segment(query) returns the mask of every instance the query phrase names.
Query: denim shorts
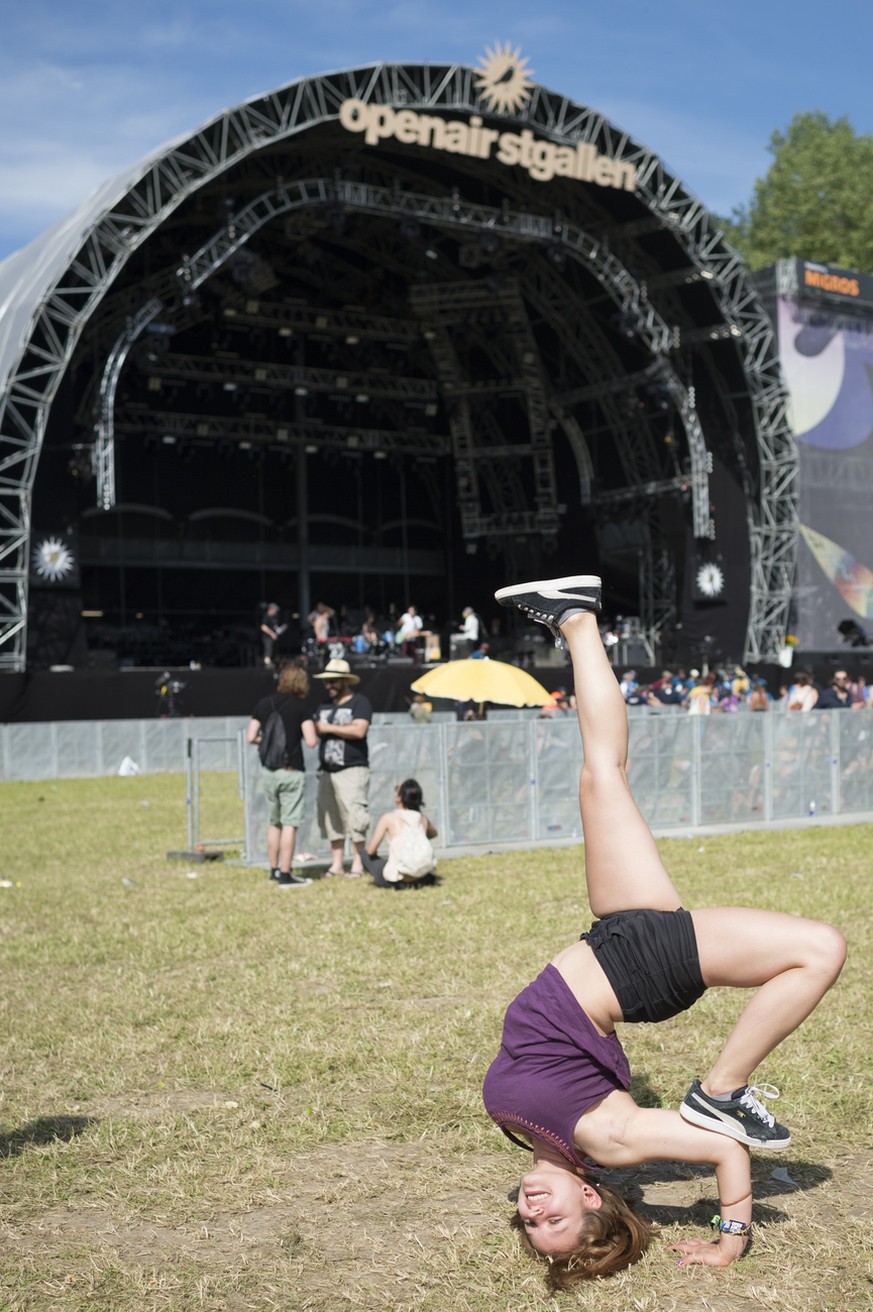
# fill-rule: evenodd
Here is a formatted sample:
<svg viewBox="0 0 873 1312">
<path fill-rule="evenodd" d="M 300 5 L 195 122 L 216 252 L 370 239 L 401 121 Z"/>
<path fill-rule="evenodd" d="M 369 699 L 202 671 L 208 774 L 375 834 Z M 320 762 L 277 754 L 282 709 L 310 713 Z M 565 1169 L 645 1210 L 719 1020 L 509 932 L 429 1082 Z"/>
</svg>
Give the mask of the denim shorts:
<svg viewBox="0 0 873 1312">
<path fill-rule="evenodd" d="M 702 979 L 692 918 L 684 908 L 673 911 L 640 909 L 610 914 L 595 922 L 581 938 L 588 942 L 615 993 L 626 1022 L 656 1022 L 667 1019 L 689 1008 L 703 993 L 706 987 Z"/>
</svg>

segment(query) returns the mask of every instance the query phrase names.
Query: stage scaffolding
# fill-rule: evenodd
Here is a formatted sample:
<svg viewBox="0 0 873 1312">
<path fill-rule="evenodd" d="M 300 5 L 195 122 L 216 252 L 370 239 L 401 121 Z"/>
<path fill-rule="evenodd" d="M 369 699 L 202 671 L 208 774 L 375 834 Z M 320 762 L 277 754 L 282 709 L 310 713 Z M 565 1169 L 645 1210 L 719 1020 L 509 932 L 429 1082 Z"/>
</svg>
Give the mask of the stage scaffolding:
<svg viewBox="0 0 873 1312">
<path fill-rule="evenodd" d="M 442 113 L 489 114 L 475 86 L 480 71 L 463 65 L 378 65 L 304 79 L 223 112 L 186 139 L 164 148 L 104 187 L 77 213 L 0 268 L 0 672 L 25 670 L 32 495 L 37 465 L 58 390 L 80 346 L 104 351 L 88 437 L 100 508 L 116 500 L 114 438 L 122 425 L 135 435 L 138 421 L 117 397 L 130 355 L 147 329 L 170 319 L 174 331 L 197 318 L 197 291 L 266 224 L 283 218 L 295 240 L 308 235 L 307 216 L 331 208 L 530 246 L 529 270 L 520 284 L 503 286 L 484 307 L 459 283 L 410 289 L 418 321 L 405 331 L 429 331 L 435 379 L 391 380 L 392 396 L 432 404 L 433 389 L 457 388 L 449 431 L 403 439 L 405 452 L 452 449 L 465 536 L 534 533 L 547 544 L 574 501 L 556 497 L 550 444 L 556 429 L 564 433 L 577 461 L 579 506 L 592 496 L 591 436 L 581 415 L 595 402 L 621 454 L 627 493 L 651 511 L 654 496 L 682 488 L 690 495 L 694 537 L 702 542 L 719 540 L 707 495 L 714 433 L 701 418 L 700 387 L 710 387 L 723 416 L 719 439 L 743 479 L 751 560 L 745 661 L 773 660 L 783 646 L 797 542 L 796 453 L 788 427 L 772 327 L 738 255 L 727 246 L 713 218 L 650 151 L 596 112 L 540 87 L 512 118 L 554 144 L 586 142 L 636 172 L 636 191 L 619 197 L 612 217 L 604 193 L 583 220 L 550 205 L 544 185 L 506 180 L 506 199 L 499 207 L 478 201 L 472 166 L 427 193 L 415 185 L 425 177 L 410 153 L 383 161 L 374 151 L 367 178 L 344 177 L 342 167 L 323 177 L 280 178 L 241 205 L 230 200 L 212 236 L 193 251 L 179 249 L 173 262 L 143 273 L 142 253 L 202 195 L 214 196 L 227 176 L 249 193 L 257 176 L 276 172 L 277 147 L 303 147 L 307 133 L 324 134 L 326 156 L 338 148 L 338 109 L 347 99 Z M 473 436 L 465 416 L 477 381 L 460 373 L 448 343 L 460 315 L 493 315 L 503 310 L 516 333 L 515 382 L 527 409 L 530 428 L 514 452 L 498 428 Z M 659 474 L 646 421 L 633 422 L 620 400 L 643 373 L 668 391 L 683 433 L 688 467 L 666 482 Z M 595 279 L 642 368 L 629 367 L 587 305 L 571 301 L 562 272 L 566 262 L 579 264 Z M 582 386 L 562 388 L 559 379 L 546 379 L 531 326 L 531 309 L 550 315 L 549 326 L 567 359 L 599 360 L 599 372 Z M 232 442 L 262 440 L 299 446 L 314 436 L 305 422 L 269 427 L 227 423 L 219 436 Z M 377 450 L 401 449 L 396 428 L 334 429 L 337 445 L 354 438 Z M 240 379 L 273 388 L 332 386 L 311 371 Z M 671 622 L 670 599 L 650 585 L 646 605 L 655 626 Z M 169 437 L 208 421 L 172 412 L 159 417 Z M 317 315 L 318 332 L 335 331 L 342 307 Z M 649 242 L 653 234 L 669 245 L 669 260 L 661 263 Z M 532 461 L 533 479 L 519 478 L 513 464 L 523 457 Z M 491 511 L 483 510 L 477 491 L 481 479 L 488 481 Z M 191 360 L 181 366 L 191 379 L 211 366 Z M 534 195 L 546 212 L 535 212 L 524 200 Z M 375 314 L 367 333 L 381 331 Z M 663 549 L 653 529 L 653 554 Z"/>
</svg>

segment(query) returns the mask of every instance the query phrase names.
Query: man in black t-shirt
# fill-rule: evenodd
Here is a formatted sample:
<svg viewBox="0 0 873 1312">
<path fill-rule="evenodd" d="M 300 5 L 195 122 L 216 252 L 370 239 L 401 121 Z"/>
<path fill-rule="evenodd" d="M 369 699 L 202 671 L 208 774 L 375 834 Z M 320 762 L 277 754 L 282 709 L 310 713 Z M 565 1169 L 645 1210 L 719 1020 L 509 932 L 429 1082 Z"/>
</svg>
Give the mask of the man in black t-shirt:
<svg viewBox="0 0 873 1312">
<path fill-rule="evenodd" d="M 307 886 L 312 881 L 292 874 L 292 867 L 297 831 L 303 822 L 305 811 L 305 777 L 302 744 L 316 748 L 318 742 L 313 721 L 305 700 L 309 692 L 309 679 L 306 671 L 298 666 L 291 665 L 284 668 L 279 677 L 276 694 L 260 699 L 254 708 L 247 732 L 247 742 L 257 744 L 272 712 L 276 711 L 282 719 L 286 740 L 286 765 L 277 769 L 262 768 L 263 789 L 269 805 L 267 844 L 271 873 L 269 878 L 283 888 Z"/>
<path fill-rule="evenodd" d="M 346 836 L 351 840 L 353 855 L 349 877 L 359 877 L 363 872 L 361 854 L 367 838 L 369 825 L 368 800 L 369 769 L 367 736 L 373 712 L 369 699 L 353 690 L 359 679 L 344 659 L 332 659 L 315 679 L 323 682 L 329 699 L 318 707 L 315 720 L 315 730 L 320 740 L 320 764 L 318 798 L 319 823 L 331 846 L 331 863 L 328 874 L 344 874 L 343 858 Z"/>
<path fill-rule="evenodd" d="M 836 670 L 832 677 L 830 686 L 821 692 L 815 705 L 815 710 L 834 709 L 851 709 L 851 693 L 849 676 L 845 670 Z"/>
</svg>

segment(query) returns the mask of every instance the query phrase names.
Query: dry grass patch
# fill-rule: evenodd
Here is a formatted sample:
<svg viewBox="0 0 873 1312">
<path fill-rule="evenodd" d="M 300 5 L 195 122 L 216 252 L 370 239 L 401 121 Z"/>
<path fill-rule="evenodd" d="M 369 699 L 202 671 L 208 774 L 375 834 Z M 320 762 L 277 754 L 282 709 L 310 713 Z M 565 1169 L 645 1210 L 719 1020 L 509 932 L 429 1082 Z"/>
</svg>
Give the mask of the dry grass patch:
<svg viewBox="0 0 873 1312">
<path fill-rule="evenodd" d="M 15 885 L 0 892 L 5 1058 L 0 1123 L 0 1310 L 87 1312 L 394 1309 L 525 1310 L 547 1306 L 537 1266 L 518 1253 L 507 1228 L 508 1196 L 525 1162 L 484 1117 L 479 1092 L 508 1001 L 586 922 L 578 851 L 519 853 L 446 862 L 441 887 L 398 896 L 339 879 L 284 893 L 267 885 L 262 873 L 227 864 L 199 867 L 196 880 L 164 858 L 184 834 L 184 788 L 178 777 L 39 783 L 0 787 L 0 823 L 6 841 L 0 873 Z M 744 901 L 832 919 L 848 936 L 851 956 L 842 980 L 808 1024 L 770 1059 L 762 1076 L 779 1085 L 794 1141 L 786 1154 L 755 1157 L 756 1237 L 750 1256 L 725 1272 L 676 1268 L 665 1244 L 701 1230 L 716 1205 L 710 1173 L 667 1162 L 612 1175 L 662 1228 L 663 1238 L 636 1268 L 561 1302 L 608 1312 L 858 1312 L 871 1306 L 870 887 L 869 830 L 856 826 L 665 843 L 665 857 L 689 905 Z M 742 1000 L 714 989 L 688 1014 L 658 1027 L 628 1027 L 624 1032 L 640 1100 L 673 1106 L 710 1059 Z"/>
</svg>

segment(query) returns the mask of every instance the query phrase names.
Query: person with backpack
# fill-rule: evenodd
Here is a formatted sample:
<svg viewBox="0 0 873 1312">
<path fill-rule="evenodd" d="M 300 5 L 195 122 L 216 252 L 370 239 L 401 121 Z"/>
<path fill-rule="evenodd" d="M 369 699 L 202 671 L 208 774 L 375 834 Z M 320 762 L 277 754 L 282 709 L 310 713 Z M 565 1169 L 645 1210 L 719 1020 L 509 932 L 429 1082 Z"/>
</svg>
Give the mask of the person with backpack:
<svg viewBox="0 0 873 1312">
<path fill-rule="evenodd" d="M 292 867 L 297 833 L 305 816 L 305 771 L 302 744 L 314 748 L 319 745 L 314 723 L 306 702 L 310 686 L 307 672 L 298 665 L 286 665 L 280 673 L 276 693 L 260 699 L 253 710 L 246 737 L 248 743 L 257 744 L 262 767 L 262 781 L 269 808 L 267 846 L 271 880 L 281 888 L 303 887 L 311 883 L 309 879 L 293 874 Z"/>
<path fill-rule="evenodd" d="M 396 809 L 382 815 L 362 855 L 364 867 L 373 877 L 373 882 L 377 887 L 401 889 L 434 882 L 436 860 L 430 839 L 437 837 L 437 829 L 421 811 L 423 803 L 421 785 L 414 779 L 406 779 L 395 789 Z M 380 858 L 377 853 L 382 840 L 388 838 L 388 855 Z"/>
</svg>

